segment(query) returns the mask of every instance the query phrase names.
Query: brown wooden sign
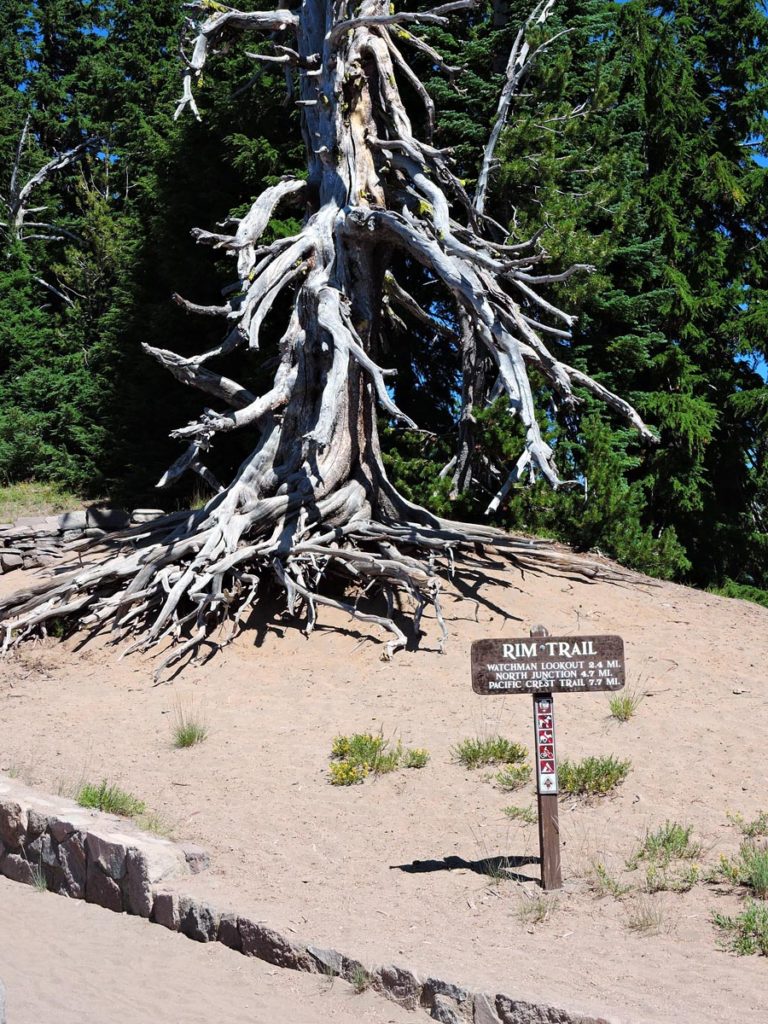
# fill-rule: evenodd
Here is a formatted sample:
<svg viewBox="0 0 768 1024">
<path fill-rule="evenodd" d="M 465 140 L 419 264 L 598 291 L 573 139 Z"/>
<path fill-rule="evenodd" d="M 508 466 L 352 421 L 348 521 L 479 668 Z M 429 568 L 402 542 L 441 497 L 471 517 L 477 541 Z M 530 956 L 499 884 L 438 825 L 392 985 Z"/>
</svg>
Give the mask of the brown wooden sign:
<svg viewBox="0 0 768 1024">
<path fill-rule="evenodd" d="M 535 636 L 515 639 L 485 640 L 473 642 L 471 649 L 472 690 L 481 695 L 495 695 L 521 693 L 588 692 L 618 690 L 625 685 L 624 642 L 620 636 L 580 636 L 565 637 Z"/>
</svg>

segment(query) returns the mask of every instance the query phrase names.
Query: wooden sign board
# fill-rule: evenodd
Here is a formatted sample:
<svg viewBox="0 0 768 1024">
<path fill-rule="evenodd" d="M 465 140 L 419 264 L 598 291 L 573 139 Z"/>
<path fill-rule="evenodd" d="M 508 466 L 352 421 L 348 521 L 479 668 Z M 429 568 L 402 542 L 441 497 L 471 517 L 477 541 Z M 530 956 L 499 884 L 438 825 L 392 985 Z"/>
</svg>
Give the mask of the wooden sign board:
<svg viewBox="0 0 768 1024">
<path fill-rule="evenodd" d="M 526 694 L 565 692 L 592 692 L 617 690 L 625 686 L 624 642 L 620 636 L 580 636 L 566 637 L 537 636 L 506 640 L 484 640 L 473 642 L 471 649 L 472 690 L 481 695 Z"/>
</svg>

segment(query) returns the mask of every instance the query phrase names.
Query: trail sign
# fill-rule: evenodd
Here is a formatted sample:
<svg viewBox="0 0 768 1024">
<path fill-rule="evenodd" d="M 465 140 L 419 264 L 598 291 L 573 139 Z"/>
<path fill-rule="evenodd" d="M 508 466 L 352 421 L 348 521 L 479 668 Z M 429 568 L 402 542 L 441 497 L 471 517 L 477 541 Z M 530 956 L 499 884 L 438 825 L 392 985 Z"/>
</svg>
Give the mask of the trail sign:
<svg viewBox="0 0 768 1024">
<path fill-rule="evenodd" d="M 472 684 L 475 692 L 483 695 L 509 693 L 589 692 L 621 689 L 625 684 L 623 640 L 617 636 L 574 636 L 566 637 L 532 636 L 527 638 L 508 640 L 485 640 L 473 642 L 471 650 Z"/>
<path fill-rule="evenodd" d="M 553 696 L 555 692 L 593 692 L 617 690 L 625 685 L 624 642 L 618 635 L 551 637 L 543 626 L 536 626 L 527 638 L 477 641 L 472 644 L 471 653 L 472 687 L 481 696 L 526 693 L 533 696 L 535 748 L 542 886 L 545 890 L 562 888 L 558 810 L 558 789 Z"/>
</svg>

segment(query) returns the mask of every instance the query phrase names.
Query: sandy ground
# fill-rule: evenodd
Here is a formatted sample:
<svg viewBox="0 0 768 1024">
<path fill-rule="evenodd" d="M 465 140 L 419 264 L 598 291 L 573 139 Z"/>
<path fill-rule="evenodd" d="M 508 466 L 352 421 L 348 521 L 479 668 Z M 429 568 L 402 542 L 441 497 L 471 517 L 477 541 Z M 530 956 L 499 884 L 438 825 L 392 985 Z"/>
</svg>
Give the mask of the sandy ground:
<svg viewBox="0 0 768 1024">
<path fill-rule="evenodd" d="M 356 624 L 338 620 L 344 631 L 320 629 L 309 639 L 273 624 L 245 635 L 206 665 L 189 667 L 170 684 L 153 686 L 150 663 L 92 643 L 82 650 L 49 642 L 27 647 L 5 665 L 0 682 L 1 768 L 49 791 L 70 792 L 80 780 L 107 778 L 141 797 L 172 826 L 176 837 L 197 840 L 212 852 L 213 868 L 188 884 L 220 906 L 252 914 L 307 941 L 334 947 L 371 963 L 396 962 L 466 985 L 637 1022 L 765 1024 L 768 1019 L 768 960 L 736 957 L 719 950 L 711 913 L 738 909 L 739 896 L 702 883 L 686 894 L 662 893 L 651 899 L 660 933 L 635 932 L 627 925 L 649 899 L 636 891 L 619 900 L 594 892 L 594 863 L 637 888 L 643 871 L 627 872 L 624 864 L 646 832 L 670 820 L 692 825 L 703 846 L 702 871 L 737 850 L 740 836 L 728 813 L 752 818 L 768 807 L 768 610 L 670 585 L 623 587 L 507 572 L 505 585 L 487 591 L 497 608 L 448 603 L 450 643 L 443 657 L 436 651 L 433 626 L 421 649 L 383 663 L 379 641 L 362 638 Z M 625 639 L 630 690 L 644 696 L 634 719 L 622 725 L 609 717 L 607 694 L 564 694 L 556 698 L 559 757 L 611 754 L 632 759 L 632 772 L 613 796 L 593 801 L 561 801 L 565 888 L 541 915 L 537 875 L 537 829 L 506 819 L 504 805 L 535 805 L 532 786 L 510 795 L 455 762 L 450 749 L 462 738 L 499 732 L 531 747 L 531 701 L 527 696 L 479 697 L 470 690 L 469 645 L 476 638 L 525 636 L 540 621 L 555 635 L 618 633 Z M 344 788 L 328 785 L 328 757 L 335 734 L 375 730 L 431 751 L 430 765 Z M 178 702 L 206 718 L 210 737 L 198 747 L 176 751 L 169 740 Z M 495 857 L 518 858 L 520 878 L 495 884 L 479 871 L 476 862 Z"/>
<path fill-rule="evenodd" d="M 402 1024 L 413 1021 L 413 1015 L 369 992 L 356 995 L 345 983 L 286 971 L 238 955 L 217 944 L 201 945 L 139 919 L 106 912 L 97 907 L 16 885 L 3 878 L 0 882 L 0 977 L 6 985 L 8 1024 L 27 1024 L 54 1019 L 61 1024 L 158 1024 L 207 1024 L 215 1020 L 254 1024 Z"/>
</svg>

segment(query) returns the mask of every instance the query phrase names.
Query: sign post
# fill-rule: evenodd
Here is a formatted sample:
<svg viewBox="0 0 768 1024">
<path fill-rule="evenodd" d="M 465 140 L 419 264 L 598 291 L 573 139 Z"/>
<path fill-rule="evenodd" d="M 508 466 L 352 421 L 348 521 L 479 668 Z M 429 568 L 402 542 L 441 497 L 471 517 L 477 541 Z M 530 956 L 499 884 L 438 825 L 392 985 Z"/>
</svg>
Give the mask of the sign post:
<svg viewBox="0 0 768 1024">
<path fill-rule="evenodd" d="M 546 891 L 560 889 L 562 884 L 559 819 L 557 764 L 554 725 L 554 698 L 551 692 L 533 694 L 533 703 L 537 794 L 542 888 Z M 531 629 L 531 637 L 545 637 L 549 632 L 541 625 Z"/>
<path fill-rule="evenodd" d="M 529 638 L 506 640 L 486 640 L 474 642 L 471 649 L 472 685 L 475 692 L 482 695 L 525 693 L 533 695 L 536 774 L 542 887 L 547 891 L 562 888 L 562 883 L 558 810 L 558 786 L 553 693 L 558 692 L 594 692 L 616 690 L 625 686 L 623 640 L 617 636 L 565 637 L 552 638 L 542 625 L 531 629 Z"/>
</svg>

